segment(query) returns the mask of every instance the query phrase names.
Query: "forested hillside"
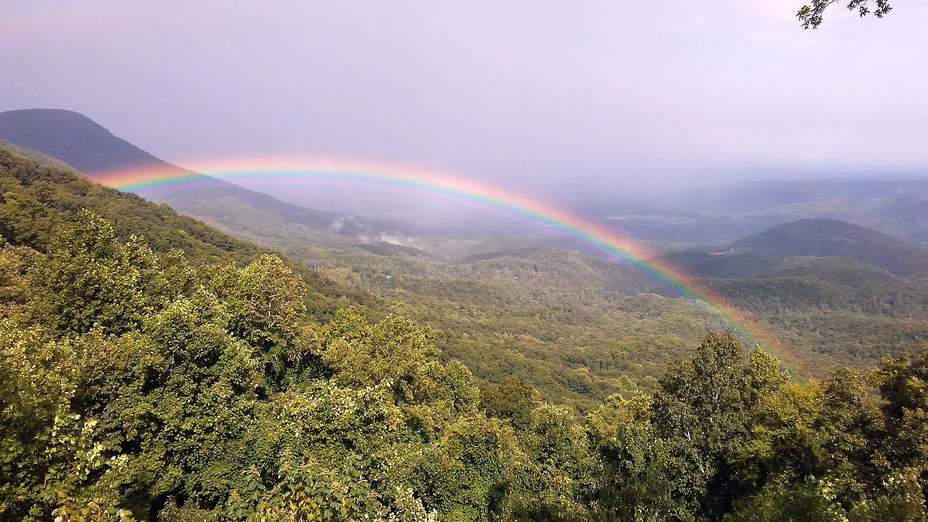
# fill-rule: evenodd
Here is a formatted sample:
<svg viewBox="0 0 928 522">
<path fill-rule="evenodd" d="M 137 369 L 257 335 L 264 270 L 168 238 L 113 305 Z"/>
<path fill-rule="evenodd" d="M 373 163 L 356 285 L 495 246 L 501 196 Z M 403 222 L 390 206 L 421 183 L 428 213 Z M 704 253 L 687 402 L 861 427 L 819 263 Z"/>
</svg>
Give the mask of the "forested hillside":
<svg viewBox="0 0 928 522">
<path fill-rule="evenodd" d="M 544 402 L 533 388 L 510 376 L 495 384 L 476 380 L 466 366 L 441 354 L 433 340 L 442 334 L 417 324 L 417 318 L 391 315 L 373 321 L 345 306 L 332 315 L 308 313 L 316 300 L 333 299 L 282 260 L 163 208 L 0 152 L 0 231 L 0 427 L 0 519 L 9 520 L 640 520 L 922 520 L 926 515 L 928 407 L 928 352 L 914 359 L 888 360 L 875 369 L 841 370 L 820 383 L 792 381 L 775 358 L 758 348 L 748 350 L 728 332 L 656 343 L 690 355 L 667 365 L 649 393 L 609 396 L 586 415 Z M 534 270 L 485 255 L 470 270 Z M 635 313 L 647 315 L 655 298 L 640 296 Z"/>
<path fill-rule="evenodd" d="M 902 277 L 928 277 L 928 248 L 920 247 L 884 233 L 854 224 L 830 219 L 805 219 L 777 226 L 732 243 L 727 249 L 778 257 L 808 256 L 823 257 L 842 257 L 870 264 Z"/>
<path fill-rule="evenodd" d="M 28 159 L 42 166 L 54 168 L 71 172 L 75 174 L 79 174 L 78 170 L 59 159 L 29 148 L 14 144 L 4 140 L 0 139 L 0 150 L 4 150 L 14 155 Z"/>
<path fill-rule="evenodd" d="M 538 388 L 546 399 L 587 410 L 612 393 L 630 393 L 640 387 L 651 392 L 668 363 L 688 356 L 684 341 L 730 325 L 708 305 L 680 297 L 655 284 L 633 266 L 612 263 L 574 251 L 541 247 L 506 249 L 504 244 L 419 238 L 417 248 L 363 244 L 293 227 L 281 228 L 252 223 L 246 229 L 233 222 L 213 222 L 216 226 L 313 266 L 349 286 L 372 292 L 394 303 L 394 310 L 414 316 L 441 332 L 436 341 L 445 354 L 461 359 L 479 377 L 494 382 L 513 374 Z M 743 250 L 724 250 L 720 252 L 686 251 L 662 255 L 657 260 L 697 279 L 720 296 L 771 328 L 786 353 L 780 353 L 797 375 L 824 378 L 836 368 L 872 366 L 883 357 L 915 352 L 928 338 L 928 283 L 924 279 L 899 277 L 875 266 L 843 257 L 776 257 Z M 918 248 L 895 239 L 907 252 Z M 898 258 L 899 251 L 884 251 L 884 255 Z M 860 249 L 877 249 L 879 245 L 867 244 Z M 880 238 L 886 236 L 870 230 L 869 235 Z"/>
<path fill-rule="evenodd" d="M 313 267 L 347 286 L 370 292 L 390 302 L 394 312 L 416 317 L 417 321 L 437 330 L 436 344 L 446 356 L 460 359 L 478 377 L 498 384 L 505 376 L 515 376 L 537 388 L 546 400 L 589 411 L 614 392 L 630 395 L 637 389 L 653 390 L 660 375 L 670 362 L 684 358 L 691 352 L 686 340 L 700 337 L 710 330 L 730 326 L 711 307 L 664 292 L 635 268 L 611 263 L 572 250 L 536 248 L 481 253 L 458 260 L 443 259 L 441 252 L 481 249 L 486 245 L 447 240 L 421 245 L 435 256 L 407 249 L 377 247 L 347 242 L 333 246 L 330 239 L 296 229 L 250 228 L 260 233 L 248 233 L 237 227 L 220 225 L 223 229 L 250 239 Z"/>
<path fill-rule="evenodd" d="M 916 349 L 928 339 L 928 281 L 921 275 L 926 268 L 926 254 L 921 247 L 860 226 L 829 220 L 805 220 L 779 226 L 734 243 L 718 252 L 684 251 L 663 255 L 661 260 L 699 278 L 708 286 L 740 308 L 751 312 L 776 330 L 782 341 L 795 348 L 802 359 L 816 362 L 813 366 L 829 370 L 842 365 L 870 366 L 886 355 L 898 356 Z"/>
<path fill-rule="evenodd" d="M 55 229 L 73 218 L 78 209 L 87 209 L 109 221 L 117 237 L 126 240 L 134 236 L 144 237 L 146 242 L 155 252 L 166 253 L 177 248 L 193 263 L 210 262 L 229 262 L 242 266 L 268 251 L 251 243 L 239 240 L 189 217 L 181 215 L 165 205 L 154 204 L 132 194 L 101 186 L 69 171 L 41 166 L 28 159 L 0 149 L 0 237 L 13 244 L 25 244 L 41 249 L 46 248 Z M 378 316 L 385 315 L 385 309 L 371 294 L 338 284 L 299 264 L 289 264 L 311 283 L 308 291 L 312 301 L 311 310 L 320 317 L 331 316 L 338 307 L 351 303 Z"/>
</svg>

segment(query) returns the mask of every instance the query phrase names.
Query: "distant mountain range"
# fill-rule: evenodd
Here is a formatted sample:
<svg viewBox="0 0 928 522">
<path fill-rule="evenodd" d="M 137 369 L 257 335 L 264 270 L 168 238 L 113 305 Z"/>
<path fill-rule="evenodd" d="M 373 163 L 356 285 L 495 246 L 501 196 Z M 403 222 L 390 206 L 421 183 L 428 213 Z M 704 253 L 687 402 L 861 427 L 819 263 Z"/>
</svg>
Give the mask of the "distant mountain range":
<svg viewBox="0 0 928 522">
<path fill-rule="evenodd" d="M 785 267 L 792 265 L 783 261 L 789 258 L 800 257 L 823 258 L 842 258 L 884 270 L 898 277 L 911 278 L 928 278 L 928 248 L 875 230 L 842 221 L 827 219 L 806 219 L 778 225 L 734 242 L 723 248 L 711 251 L 699 250 L 676 252 L 662 256 L 662 260 L 686 273 L 703 277 L 728 278 L 762 277 L 781 273 Z"/>
<path fill-rule="evenodd" d="M 270 196 L 212 177 L 191 172 L 163 161 L 112 133 L 92 120 L 77 112 L 55 109 L 24 109 L 0 113 L 0 138 L 19 147 L 25 147 L 62 161 L 90 178 L 111 172 L 141 168 L 166 169 L 185 172 L 201 181 L 175 190 L 161 190 L 145 194 L 146 198 L 167 204 L 181 212 L 195 216 L 214 224 L 227 223 L 231 221 L 246 225 L 259 222 L 266 226 L 298 225 L 313 230 L 353 237 L 377 237 L 382 234 L 409 234 L 413 226 L 397 222 L 308 209 L 280 201 Z"/>
<path fill-rule="evenodd" d="M 620 205 L 613 207 L 600 203 L 595 212 L 606 216 L 619 227 L 635 237 L 659 241 L 672 241 L 722 245 L 773 226 L 802 219 L 821 218 L 852 222 L 915 242 L 928 242 L 928 176 L 907 175 L 870 178 L 832 178 L 797 180 L 759 180 L 708 188 L 690 189 L 677 194 L 668 193 L 664 201 L 629 210 L 616 210 Z"/>
</svg>

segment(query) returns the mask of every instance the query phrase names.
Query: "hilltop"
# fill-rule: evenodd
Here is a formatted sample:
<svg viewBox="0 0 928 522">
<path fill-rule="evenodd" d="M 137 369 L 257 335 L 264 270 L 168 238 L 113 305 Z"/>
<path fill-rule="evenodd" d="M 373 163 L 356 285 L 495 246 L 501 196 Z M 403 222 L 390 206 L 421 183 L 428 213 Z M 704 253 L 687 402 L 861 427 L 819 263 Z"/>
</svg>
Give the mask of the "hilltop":
<svg viewBox="0 0 928 522">
<path fill-rule="evenodd" d="M 882 357 L 915 349 L 928 337 L 928 280 L 923 278 L 926 254 L 922 247 L 871 229 L 845 222 L 815 219 L 779 225 L 737 241 L 721 249 L 688 250 L 662 255 L 658 260 L 697 279 L 739 309 L 748 311 L 776 329 L 779 338 L 801 353 L 800 358 L 818 367 L 832 367 L 836 364 L 873 364 Z"/>
<path fill-rule="evenodd" d="M 91 176 L 105 172 L 145 167 L 162 167 L 177 168 L 155 157 L 123 139 L 119 138 L 103 127 L 80 113 L 58 109 L 25 109 L 0 112 L 0 137 L 8 141 L 43 153 L 62 160 L 82 172 Z"/>
</svg>

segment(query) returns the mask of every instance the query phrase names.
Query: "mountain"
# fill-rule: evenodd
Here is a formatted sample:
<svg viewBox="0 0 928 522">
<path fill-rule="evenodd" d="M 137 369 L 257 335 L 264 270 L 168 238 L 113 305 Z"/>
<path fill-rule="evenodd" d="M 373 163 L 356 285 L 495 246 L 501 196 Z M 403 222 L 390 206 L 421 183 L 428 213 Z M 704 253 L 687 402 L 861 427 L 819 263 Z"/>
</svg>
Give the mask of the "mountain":
<svg viewBox="0 0 928 522">
<path fill-rule="evenodd" d="M 294 224 L 316 230 L 352 237 L 376 237 L 385 233 L 396 234 L 410 233 L 412 227 L 402 223 L 313 210 L 282 202 L 270 196 L 212 177 L 195 173 L 170 164 L 116 136 L 99 124 L 77 112 L 57 109 L 23 109 L 0 113 L 0 139 L 57 158 L 92 178 L 107 173 L 136 169 L 151 169 L 175 171 L 194 178 L 195 183 L 187 184 L 181 189 L 162 189 L 145 193 L 146 198 L 169 205 L 181 212 L 189 214 L 216 225 L 232 219 L 247 224 L 264 223 L 268 228 Z"/>
<path fill-rule="evenodd" d="M 776 226 L 733 243 L 727 249 L 735 251 L 777 257 L 807 256 L 822 257 L 844 257 L 873 265 L 903 277 L 928 277 L 928 250 L 881 232 L 851 223 L 829 219 L 805 219 Z"/>
<path fill-rule="evenodd" d="M 29 247 L 44 251 L 56 229 L 62 224 L 73 221 L 80 209 L 86 209 L 107 220 L 122 241 L 138 236 L 156 252 L 163 253 L 179 250 L 193 263 L 218 263 L 243 265 L 256 259 L 268 251 L 252 243 L 235 238 L 190 217 L 179 214 L 168 206 L 152 203 L 134 194 L 126 193 L 100 185 L 69 171 L 40 165 L 30 158 L 0 146 L 0 248 L 9 245 Z M 320 318 L 330 317 L 338 307 L 355 306 L 367 311 L 383 306 L 369 294 L 340 284 L 301 264 L 287 261 L 288 265 L 303 277 L 309 286 L 308 301 L 311 305 L 310 312 Z M 0 281 L 6 276 L 0 272 Z M 1 272 L 10 267 L 0 267 Z"/>
<path fill-rule="evenodd" d="M 106 129 L 80 113 L 57 109 L 24 109 L 0 113 L 0 137 L 13 143 L 36 150 L 59 159 L 92 177 L 97 174 L 113 171 L 144 167 L 174 167 L 126 141 L 115 136 Z"/>
<path fill-rule="evenodd" d="M 782 274 L 793 258 L 823 258 L 819 261 L 808 259 L 802 262 L 803 266 L 814 264 L 818 268 L 833 266 L 851 261 L 866 271 L 883 270 L 899 277 L 915 278 L 928 276 L 928 248 L 860 225 L 832 219 L 804 219 L 774 226 L 718 248 L 707 247 L 679 250 L 660 255 L 656 259 L 689 275 L 702 278 L 735 279 L 766 277 Z M 832 263 L 827 258 L 840 259 Z"/>
<path fill-rule="evenodd" d="M 928 338 L 928 270 L 928 253 L 920 246 L 859 225 L 828 219 L 808 219 L 778 225 L 737 241 L 724 248 L 680 251 L 658 256 L 658 261 L 698 280 L 715 294 L 739 309 L 752 314 L 773 329 L 780 341 L 788 344 L 793 354 L 815 373 L 842 365 L 871 365 L 884 357 L 918 349 Z"/>
</svg>

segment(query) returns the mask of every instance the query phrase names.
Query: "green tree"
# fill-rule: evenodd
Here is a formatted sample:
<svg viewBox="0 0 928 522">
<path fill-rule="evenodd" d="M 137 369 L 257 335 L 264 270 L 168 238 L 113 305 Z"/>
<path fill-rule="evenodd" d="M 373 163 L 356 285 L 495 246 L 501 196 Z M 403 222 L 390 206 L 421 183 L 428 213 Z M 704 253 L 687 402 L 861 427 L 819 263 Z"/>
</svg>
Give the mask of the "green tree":
<svg viewBox="0 0 928 522">
<path fill-rule="evenodd" d="M 145 322 L 144 331 L 126 335 L 118 341 L 128 367 L 121 368 L 121 374 L 129 376 L 100 416 L 107 438 L 118 443 L 112 450 L 127 459 L 124 474 L 130 496 L 136 497 L 133 511 L 146 512 L 170 496 L 212 507 L 225 499 L 244 463 L 241 458 L 247 452 L 243 444 L 245 432 L 254 421 L 256 394 L 262 380 L 259 363 L 251 347 L 227 333 L 228 314 L 214 296 L 201 292 L 190 297 L 179 299 Z"/>
<path fill-rule="evenodd" d="M 386 386 L 392 391 L 396 404 L 403 409 L 409 427 L 425 440 L 429 440 L 457 417 L 475 414 L 479 405 L 479 391 L 469 370 L 461 363 L 453 361 L 443 365 L 438 358 L 440 353 L 432 341 L 432 332 L 398 316 L 391 316 L 371 326 L 361 315 L 349 310 L 340 310 L 332 321 L 321 329 L 318 340 L 322 361 L 327 365 L 334 383 L 348 387 Z"/>
<path fill-rule="evenodd" d="M 769 479 L 781 472 L 802 474 L 805 459 L 815 454 L 808 440 L 792 435 L 810 433 L 817 409 L 815 398 L 788 387 L 789 377 L 779 368 L 780 362 L 758 348 L 753 348 L 745 359 L 745 348 L 731 332 L 707 334 L 692 359 L 672 366 L 660 383 L 660 388 L 654 397 L 651 416 L 656 434 L 666 444 L 668 477 L 674 486 L 673 497 L 683 502 L 692 513 L 711 518 L 718 518 L 728 511 L 737 499 L 754 493 Z"/>
<path fill-rule="evenodd" d="M 275 255 L 265 254 L 241 269 L 232 264 L 202 267 L 200 277 L 230 312 L 229 330 L 235 335 L 257 349 L 262 360 L 268 388 L 278 390 L 284 388 L 291 382 L 302 379 L 301 373 L 313 370 L 316 360 L 309 351 L 312 333 L 306 320 L 306 309 L 304 301 L 307 291 L 307 284 Z"/>
<path fill-rule="evenodd" d="M 902 359 L 884 361 L 879 368 L 879 392 L 884 402 L 881 408 L 885 419 L 886 442 L 882 447 L 885 460 L 900 468 L 917 467 L 925 478 L 924 486 L 928 491 L 928 346 L 915 359 L 905 355 Z"/>
<path fill-rule="evenodd" d="M 28 287 L 28 272 L 42 254 L 28 247 L 15 246 L 3 243 L 2 237 L 0 237 L 0 318 L 15 315 L 29 299 Z"/>
<path fill-rule="evenodd" d="M 729 501 L 729 456 L 745 439 L 748 432 L 748 412 L 749 386 L 744 363 L 744 347 L 730 331 L 722 334 L 709 332 L 691 360 L 672 366 L 660 383 L 660 390 L 655 394 L 652 417 L 659 436 L 667 441 L 672 461 L 679 465 L 673 468 L 672 480 L 678 489 L 676 495 L 687 501 L 690 510 L 710 516 L 724 512 Z"/>
<path fill-rule="evenodd" d="M 106 333 L 121 333 L 139 327 L 143 318 L 161 307 L 178 294 L 185 285 L 182 281 L 173 280 L 169 285 L 164 278 L 159 276 L 162 268 L 158 259 L 141 239 L 133 237 L 127 244 L 119 240 L 109 222 L 86 210 L 77 212 L 75 221 L 62 227 L 53 235 L 48 254 L 39 260 L 30 271 L 30 288 L 34 316 L 39 320 L 64 332 L 78 334 L 98 329 Z"/>
<path fill-rule="evenodd" d="M 692 508 L 675 491 L 679 489 L 675 479 L 683 465 L 672 453 L 672 444 L 659 436 L 652 419 L 652 398 L 640 393 L 630 399 L 625 399 L 618 395 L 610 396 L 600 408 L 589 417 L 589 429 L 594 446 L 601 459 L 603 468 L 597 481 L 594 510 L 600 519 L 630 521 L 693 520 Z"/>
<path fill-rule="evenodd" d="M 518 462 L 525 460 L 511 429 L 496 420 L 479 416 L 459 419 L 443 431 L 440 439 L 424 449 L 414 472 L 415 476 L 414 489 L 422 492 L 424 505 L 427 510 L 435 510 L 440 520 L 457 521 L 487 521 L 504 515 L 509 507 L 508 498 L 518 471 Z"/>
<path fill-rule="evenodd" d="M 587 520 L 591 515 L 586 505 L 592 493 L 596 463 L 589 447 L 587 433 L 568 408 L 543 404 L 532 411 L 528 428 L 520 437 L 524 449 L 529 459 L 518 488 L 512 488 L 513 510 L 516 517 L 523 520 Z"/>
<path fill-rule="evenodd" d="M 275 255 L 265 254 L 239 270 L 232 265 L 208 269 L 204 276 L 214 291 L 227 305 L 233 315 L 231 327 L 234 332 L 254 346 L 269 349 L 275 346 L 292 344 L 300 334 L 299 326 L 306 311 L 303 299 L 307 290 L 305 282 Z"/>
<path fill-rule="evenodd" d="M 8 320 L 0 320 L 0 448 L 0 520 L 48 520 L 57 515 L 72 520 L 132 519 L 130 512 L 123 509 L 118 489 L 120 461 L 106 454 L 107 446 L 98 436 L 98 418 L 75 414 L 71 408 L 82 366 L 83 343 L 54 339 L 41 328 L 23 326 Z"/>
<path fill-rule="evenodd" d="M 328 467 L 310 460 L 300 465 L 284 462 L 279 473 L 280 482 L 260 497 L 254 510 L 248 517 L 248 521 L 263 522 L 300 522 L 319 521 L 324 522 L 387 521 L 388 510 L 382 503 L 378 494 L 358 468 L 357 457 L 344 459 L 337 467 Z"/>
<path fill-rule="evenodd" d="M 734 522 L 774 522 L 788 520 L 810 520 L 828 522 L 843 522 L 848 520 L 847 512 L 837 500 L 836 488 L 831 481 L 809 477 L 804 481 L 776 480 L 767 485 L 756 495 L 751 497 L 744 502 L 737 503 L 735 509 L 725 516 L 724 520 Z"/>
<path fill-rule="evenodd" d="M 526 430 L 531 424 L 532 413 L 541 403 L 540 395 L 536 389 L 513 376 L 505 376 L 498 385 L 481 380 L 479 384 L 481 393 L 481 406 L 488 416 L 503 419 L 508 419 L 516 430 Z"/>
</svg>

